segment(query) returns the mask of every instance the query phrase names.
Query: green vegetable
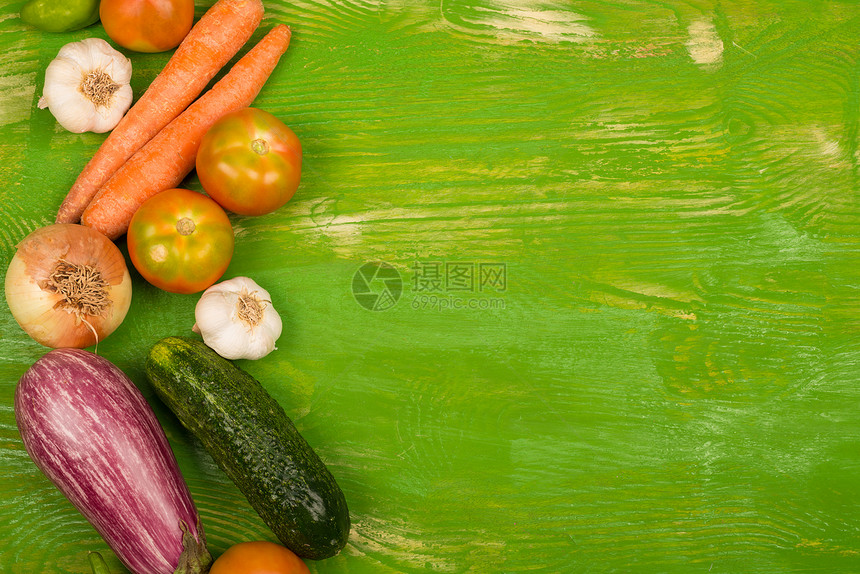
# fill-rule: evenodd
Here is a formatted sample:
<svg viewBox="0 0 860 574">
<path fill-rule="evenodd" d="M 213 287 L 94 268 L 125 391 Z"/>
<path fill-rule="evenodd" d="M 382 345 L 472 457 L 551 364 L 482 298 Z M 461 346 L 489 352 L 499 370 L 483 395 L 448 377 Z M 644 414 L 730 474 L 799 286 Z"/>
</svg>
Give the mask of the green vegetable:
<svg viewBox="0 0 860 574">
<path fill-rule="evenodd" d="M 106 563 L 104 559 L 99 552 L 89 552 L 89 559 L 93 574 L 110 574 Z"/>
<path fill-rule="evenodd" d="M 299 433 L 282 408 L 252 376 L 219 355 L 199 340 L 179 337 L 169 337 L 156 343 L 149 352 L 145 366 L 146 374 L 158 395 L 186 428 L 194 434 L 283 544 L 302 558 L 321 559 L 334 556 L 345 546 L 349 532 L 350 520 L 344 495 L 326 466 Z"/>
<path fill-rule="evenodd" d="M 41 30 L 49 32 L 67 32 L 87 27 L 99 20 L 99 0 L 30 0 L 21 8 L 20 15 L 23 21 Z"/>
</svg>

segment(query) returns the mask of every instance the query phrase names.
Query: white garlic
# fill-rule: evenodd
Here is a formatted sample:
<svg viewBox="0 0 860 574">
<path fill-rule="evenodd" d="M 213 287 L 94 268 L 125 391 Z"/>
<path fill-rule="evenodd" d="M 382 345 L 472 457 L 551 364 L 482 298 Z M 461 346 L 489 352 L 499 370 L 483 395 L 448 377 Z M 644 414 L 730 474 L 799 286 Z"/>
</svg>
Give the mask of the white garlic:
<svg viewBox="0 0 860 574">
<path fill-rule="evenodd" d="M 61 48 L 57 56 L 46 68 L 44 93 L 37 105 L 42 109 L 47 107 L 61 125 L 73 133 L 93 132 L 104 133 L 114 128 L 129 108 L 133 98 L 132 90 L 129 84 L 132 73 L 131 61 L 104 40 L 97 38 L 90 38 L 67 44 Z"/>
<path fill-rule="evenodd" d="M 276 349 L 275 344 L 282 331 L 282 320 L 273 307 L 269 293 L 248 277 L 237 277 L 214 285 L 204 291 L 195 308 L 196 323 L 193 327 L 193 331 L 202 335 L 204 343 L 224 358 L 231 359 L 259 359 Z"/>
</svg>

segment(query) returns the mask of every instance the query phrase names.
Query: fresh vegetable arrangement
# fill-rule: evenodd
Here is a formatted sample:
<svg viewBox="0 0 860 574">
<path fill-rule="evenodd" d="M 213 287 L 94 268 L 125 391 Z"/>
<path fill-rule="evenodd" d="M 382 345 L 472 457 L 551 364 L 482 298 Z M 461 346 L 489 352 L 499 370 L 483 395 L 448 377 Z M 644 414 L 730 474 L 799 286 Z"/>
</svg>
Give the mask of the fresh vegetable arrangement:
<svg viewBox="0 0 860 574">
<path fill-rule="evenodd" d="M 194 167 L 197 150 L 206 131 L 222 116 L 250 105 L 289 45 L 291 30 L 283 25 L 277 25 L 214 86 L 166 126 L 119 168 L 94 196 L 82 215 L 81 222 L 100 231 L 114 240 L 125 233 L 132 215 L 145 201 L 160 191 L 178 186 Z"/>
<path fill-rule="evenodd" d="M 47 68 L 40 108 L 45 108 L 70 132 L 110 132 L 63 199 L 53 224 L 36 229 L 22 240 L 6 271 L 5 290 L 10 312 L 25 332 L 48 350 L 19 380 L 14 401 L 16 420 L 24 446 L 34 463 L 89 521 L 127 568 L 138 574 L 307 574 L 302 558 L 318 560 L 337 555 L 348 541 L 350 518 L 345 497 L 333 475 L 262 385 L 230 360 L 263 358 L 274 351 L 283 326 L 268 291 L 246 276 L 219 281 L 230 263 L 236 238 L 227 211 L 243 216 L 264 215 L 282 207 L 298 191 L 303 150 L 296 134 L 271 113 L 250 107 L 290 44 L 291 28 L 277 23 L 206 92 L 209 83 L 247 42 L 263 19 L 262 0 L 217 0 L 195 25 L 192 0 L 31 0 L 21 10 L 21 19 L 44 32 L 60 33 L 82 29 L 100 20 L 109 39 L 127 50 L 147 53 L 175 49 L 164 68 L 134 104 L 130 86 L 133 62 L 104 40 L 92 38 L 66 44 Z M 132 301 L 132 280 L 118 242 L 124 238 L 132 264 L 146 281 L 167 292 L 199 295 L 192 331 L 202 338 L 170 337 L 155 344 L 145 358 L 145 373 L 160 398 L 212 456 L 283 545 L 257 541 L 239 541 L 213 563 L 201 521 L 159 421 L 132 381 L 108 359 L 88 350 L 122 326 Z M 204 193 L 182 188 L 182 180 L 196 167 Z M 108 572 L 101 554 L 91 552 L 88 559 L 95 574 Z"/>
<path fill-rule="evenodd" d="M 176 50 L 164 68 L 107 138 L 71 187 L 57 214 L 56 222 L 76 224 L 94 195 L 131 156 L 184 110 L 201 93 L 212 78 L 238 51 L 247 41 L 262 19 L 263 7 L 260 0 L 218 0 L 194 26 Z"/>
</svg>

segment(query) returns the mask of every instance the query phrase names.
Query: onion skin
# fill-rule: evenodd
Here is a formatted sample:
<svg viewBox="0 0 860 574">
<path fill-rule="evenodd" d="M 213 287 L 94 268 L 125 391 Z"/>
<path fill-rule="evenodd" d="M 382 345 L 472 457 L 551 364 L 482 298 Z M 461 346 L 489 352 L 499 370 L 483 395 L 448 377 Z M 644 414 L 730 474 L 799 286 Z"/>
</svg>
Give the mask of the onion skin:
<svg viewBox="0 0 860 574">
<path fill-rule="evenodd" d="M 5 284 L 5 294 L 12 315 L 25 332 L 42 345 L 54 348 L 65 347 L 84 348 L 95 344 L 109 335 L 121 324 L 131 305 L 131 278 L 122 254 L 114 243 L 97 231 L 77 224 L 53 224 L 35 230 L 21 242 L 7 269 Z M 41 287 L 49 278 L 56 264 L 61 259 L 75 265 L 89 266 L 98 270 L 106 283 L 110 304 L 101 315 L 84 315 L 82 320 L 76 313 L 54 307 L 62 297 Z"/>
<path fill-rule="evenodd" d="M 84 349 L 53 349 L 36 362 L 21 378 L 16 388 L 14 401 L 16 421 L 26 450 L 36 465 L 87 519 L 131 572 L 138 574 L 198 574 L 206 571 L 211 560 L 197 512 L 163 430 L 149 405 L 130 379 L 108 360 Z"/>
</svg>

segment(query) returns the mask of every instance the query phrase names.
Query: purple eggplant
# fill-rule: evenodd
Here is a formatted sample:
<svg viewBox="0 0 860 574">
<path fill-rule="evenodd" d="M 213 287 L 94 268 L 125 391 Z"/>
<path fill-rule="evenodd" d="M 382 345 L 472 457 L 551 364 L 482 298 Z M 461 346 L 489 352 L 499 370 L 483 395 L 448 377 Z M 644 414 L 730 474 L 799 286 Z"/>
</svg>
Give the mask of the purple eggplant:
<svg viewBox="0 0 860 574">
<path fill-rule="evenodd" d="M 135 574 L 195 574 L 206 571 L 211 561 L 197 512 L 163 430 L 148 403 L 128 377 L 108 360 L 85 350 L 62 348 L 50 351 L 35 363 L 19 381 L 15 394 L 16 421 L 26 450 L 36 465 L 88 520 L 127 568 Z"/>
</svg>

